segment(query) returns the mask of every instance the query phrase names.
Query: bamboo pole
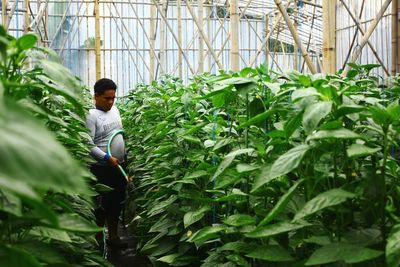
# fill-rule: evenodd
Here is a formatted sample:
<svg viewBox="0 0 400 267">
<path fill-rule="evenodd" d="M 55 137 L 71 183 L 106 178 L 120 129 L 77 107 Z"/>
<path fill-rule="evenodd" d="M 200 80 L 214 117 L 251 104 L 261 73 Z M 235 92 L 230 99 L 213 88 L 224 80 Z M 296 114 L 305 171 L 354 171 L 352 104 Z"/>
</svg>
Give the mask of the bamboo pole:
<svg viewBox="0 0 400 267">
<path fill-rule="evenodd" d="M 7 11 L 8 7 L 8 0 L 3 0 L 2 3 L 2 24 L 5 26 L 7 23 L 8 19 L 8 15 Z"/>
<path fill-rule="evenodd" d="M 95 3 L 94 7 L 95 19 L 95 52 L 96 58 L 95 62 L 96 66 L 96 80 L 99 80 L 101 77 L 101 59 L 100 48 L 101 44 L 100 35 L 100 29 L 99 0 L 95 0 L 94 3 Z"/>
<path fill-rule="evenodd" d="M 192 74 L 194 74 L 195 73 L 192 66 L 191 65 L 189 61 L 186 56 L 186 55 L 183 51 L 182 47 L 177 38 L 177 37 L 174 32 L 172 28 L 168 22 L 166 17 L 165 16 L 161 11 L 160 13 L 160 8 L 156 1 L 157 0 L 152 0 L 152 1 L 156 6 L 158 10 L 159 13 L 161 14 L 162 18 L 163 19 L 173 38 L 177 44 L 178 45 L 178 49 L 180 50 L 182 54 L 184 59 L 188 65 L 189 68 Z"/>
<path fill-rule="evenodd" d="M 297 32 L 294 27 L 285 8 L 284 7 L 281 0 L 274 0 L 286 23 L 291 33 L 294 40 L 300 49 L 302 55 L 306 63 L 312 74 L 315 74 L 317 71 L 307 52 L 302 44 Z"/>
<path fill-rule="evenodd" d="M 182 0 L 177 0 L 177 13 L 178 23 L 178 41 L 181 45 L 182 43 L 182 5 Z M 182 79 L 183 77 L 183 64 L 182 51 L 180 50 L 178 50 L 178 70 L 179 78 Z"/>
<path fill-rule="evenodd" d="M 350 9 L 346 3 L 342 0 L 341 1 L 342 3 L 345 8 L 350 15 L 353 21 L 355 22 L 358 29 L 362 35 L 363 36 L 365 36 L 365 31 L 361 26 L 359 19 Z M 387 68 L 384 64 L 382 60 L 380 58 L 376 50 L 372 44 L 368 39 L 367 42 L 367 43 L 374 55 L 377 60 L 382 67 L 387 76 L 388 74 L 389 76 L 389 72 Z"/>
<path fill-rule="evenodd" d="M 14 2 L 11 8 L 7 18 L 7 22 L 5 26 L 6 30 L 10 29 L 9 28 L 10 23 L 15 12 L 17 7 L 17 1 L 14 1 Z"/>
<path fill-rule="evenodd" d="M 154 80 L 155 78 L 155 57 L 156 57 L 154 48 L 155 46 L 155 40 L 156 36 L 155 27 L 155 16 L 156 10 L 153 4 L 150 7 L 150 17 L 151 15 L 150 22 L 150 40 L 149 42 L 153 48 L 152 51 L 152 53 L 150 53 L 150 82 Z"/>
<path fill-rule="evenodd" d="M 400 42 L 400 28 L 398 25 L 397 30 L 398 28 L 397 35 L 397 45 L 398 43 L 397 50 L 397 65 L 396 69 L 398 73 L 400 69 L 400 44 L 399 46 Z M 394 0 L 398 2 L 397 5 L 397 9 L 396 13 L 399 14 L 400 12 L 400 0 Z M 400 22 L 398 21 L 397 21 L 398 23 Z M 399 18 L 399 15 L 398 16 Z"/>
<path fill-rule="evenodd" d="M 211 41 L 211 8 L 209 0 L 207 0 L 206 4 L 207 4 L 206 12 L 206 16 L 207 28 L 208 37 Z M 211 66 L 211 55 L 209 55 L 209 51 L 208 49 L 204 57 L 207 57 L 207 62 L 208 67 Z M 213 45 L 213 42 L 212 43 Z"/>
<path fill-rule="evenodd" d="M 201 35 L 199 35 L 198 38 L 198 59 L 199 57 L 198 64 L 198 73 L 203 73 L 204 69 L 204 43 Z M 203 0 L 198 0 L 198 23 L 202 29 L 199 30 L 204 31 L 203 26 Z"/>
<path fill-rule="evenodd" d="M 323 5 L 322 3 L 323 11 L 323 46 L 322 50 L 323 54 L 323 62 L 322 64 L 324 73 L 328 73 L 332 74 L 336 72 L 336 36 L 335 32 L 336 26 L 336 0 L 332 1 L 333 0 L 323 0 Z"/>
<path fill-rule="evenodd" d="M 201 29 L 200 24 L 199 26 L 198 20 L 191 7 L 189 3 L 186 0 L 187 8 L 193 19 L 199 31 L 209 50 L 213 56 L 217 64 L 220 69 L 223 69 L 223 67 L 219 59 L 215 53 L 215 52 L 207 37 Z"/>
<path fill-rule="evenodd" d="M 377 14 L 371 24 L 368 28 L 367 32 L 364 35 L 359 45 L 359 49 L 356 50 L 350 62 L 354 63 L 356 61 L 360 54 L 363 48 L 367 43 L 369 39 L 376 27 L 386 10 L 391 2 L 391 0 L 386 0 Z M 347 73 L 349 70 L 349 66 L 347 65 L 342 74 L 342 77 L 346 77 Z"/>
<path fill-rule="evenodd" d="M 29 31 L 30 20 L 29 17 L 29 0 L 24 0 L 24 33 L 30 32 Z"/>
<path fill-rule="evenodd" d="M 298 70 L 299 63 L 298 60 L 298 47 L 295 41 L 294 43 L 294 54 L 293 69 Z M 294 28 L 297 33 L 298 29 L 298 23 L 297 19 L 298 13 L 297 0 L 295 0 L 294 3 L 295 7 L 295 11 L 294 13 L 296 17 L 295 16 L 294 24 Z"/>
<path fill-rule="evenodd" d="M 269 26 L 270 15 L 268 14 L 269 15 L 265 15 L 265 62 L 266 66 L 269 66 L 269 37 L 270 33 Z"/>
<path fill-rule="evenodd" d="M 230 28 L 231 35 L 230 33 L 231 44 L 230 59 L 231 67 L 230 65 L 231 70 L 235 71 L 239 71 L 239 23 L 238 4 L 238 0 L 230 0 L 230 24 L 231 30 Z"/>
<path fill-rule="evenodd" d="M 167 4 L 165 0 L 162 0 L 161 2 L 160 0 L 161 10 L 159 8 L 159 13 L 160 11 L 162 18 L 166 17 L 166 19 L 165 20 L 161 20 L 160 25 L 160 50 L 159 54 L 160 66 L 164 67 L 165 65 L 165 44 L 166 28 L 166 24 L 167 16 L 165 10 L 167 8 Z M 161 68 L 160 73 L 161 77 L 164 73 L 164 72 Z"/>
<path fill-rule="evenodd" d="M 398 55 L 397 50 L 398 52 L 398 29 L 399 31 L 398 22 L 399 19 L 398 14 L 398 0 L 394 0 L 392 3 L 392 7 L 391 32 L 391 46 L 392 44 L 391 51 L 392 56 L 391 63 L 391 74 L 392 76 L 396 75 L 397 71 L 397 67 Z"/>
</svg>

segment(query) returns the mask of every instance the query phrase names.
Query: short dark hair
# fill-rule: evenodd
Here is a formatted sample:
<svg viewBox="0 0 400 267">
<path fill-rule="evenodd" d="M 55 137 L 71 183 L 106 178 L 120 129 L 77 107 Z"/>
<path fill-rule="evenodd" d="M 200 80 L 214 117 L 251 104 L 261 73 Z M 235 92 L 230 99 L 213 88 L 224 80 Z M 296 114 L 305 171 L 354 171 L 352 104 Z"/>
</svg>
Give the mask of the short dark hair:
<svg viewBox="0 0 400 267">
<path fill-rule="evenodd" d="M 94 85 L 94 93 L 98 95 L 102 95 L 106 90 L 117 90 L 117 85 L 111 79 L 103 78 L 96 81 L 96 83 Z"/>
</svg>

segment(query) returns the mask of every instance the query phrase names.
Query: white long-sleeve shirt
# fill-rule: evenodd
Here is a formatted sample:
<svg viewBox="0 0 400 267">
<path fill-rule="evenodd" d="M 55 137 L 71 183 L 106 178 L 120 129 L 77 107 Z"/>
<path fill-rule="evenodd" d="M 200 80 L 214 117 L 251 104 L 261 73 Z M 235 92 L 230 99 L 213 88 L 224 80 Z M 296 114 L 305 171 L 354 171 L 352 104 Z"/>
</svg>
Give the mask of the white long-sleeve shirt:
<svg viewBox="0 0 400 267">
<path fill-rule="evenodd" d="M 122 123 L 119 111 L 114 105 L 109 111 L 104 111 L 94 108 L 89 110 L 89 113 L 86 120 L 86 125 L 90 132 L 91 139 L 90 142 L 95 145 L 91 150 L 91 155 L 97 160 L 98 164 L 102 165 L 106 165 L 106 162 L 104 160 L 107 150 L 107 146 L 109 139 L 113 133 L 117 130 L 122 129 Z M 118 159 L 119 163 L 121 163 L 124 161 L 125 149 L 124 140 L 122 135 L 117 135 L 114 139 L 111 145 L 111 154 Z"/>
</svg>

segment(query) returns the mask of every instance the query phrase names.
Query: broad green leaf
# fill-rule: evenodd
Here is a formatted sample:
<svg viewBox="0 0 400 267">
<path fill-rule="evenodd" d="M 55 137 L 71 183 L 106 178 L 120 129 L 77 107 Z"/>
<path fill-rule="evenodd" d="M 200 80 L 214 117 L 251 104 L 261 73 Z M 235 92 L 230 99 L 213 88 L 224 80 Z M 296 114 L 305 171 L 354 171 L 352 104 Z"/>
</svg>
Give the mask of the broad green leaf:
<svg viewBox="0 0 400 267">
<path fill-rule="evenodd" d="M 198 221 L 203 218 L 206 213 L 210 210 L 210 207 L 208 206 L 204 206 L 199 209 L 195 211 L 191 211 L 186 213 L 183 218 L 184 226 L 186 228 L 192 224 Z"/>
<path fill-rule="evenodd" d="M 225 85 L 221 86 L 215 87 L 215 89 L 209 93 L 202 97 L 200 98 L 205 99 L 210 98 L 217 95 L 227 93 L 229 89 L 234 88 L 230 85 Z"/>
<path fill-rule="evenodd" d="M 283 233 L 292 231 L 300 229 L 310 225 L 312 224 L 305 223 L 295 222 L 297 223 L 285 222 L 279 222 L 277 223 L 265 226 L 260 226 L 258 227 L 254 230 L 244 235 L 247 237 L 252 238 L 265 238 L 269 237 Z"/>
<path fill-rule="evenodd" d="M 304 180 L 299 180 L 281 197 L 277 203 L 264 219 L 259 223 L 259 226 L 262 226 L 268 223 L 274 219 L 284 210 L 291 199 L 294 193 L 297 188 L 303 181 Z"/>
<path fill-rule="evenodd" d="M 230 157 L 225 157 L 221 163 L 219 165 L 211 180 L 213 181 L 214 180 L 219 176 L 225 171 L 225 169 L 229 167 L 233 161 L 235 157 L 233 156 L 228 156 Z"/>
<path fill-rule="evenodd" d="M 252 192 L 256 191 L 260 187 L 278 177 L 286 174 L 297 168 L 305 154 L 312 147 L 306 144 L 302 144 L 291 149 L 284 154 L 279 157 L 273 164 L 270 169 L 266 169 L 266 171 L 261 173 L 260 177 L 258 177 L 253 185 Z"/>
<path fill-rule="evenodd" d="M 236 156 L 244 154 L 250 154 L 254 152 L 254 149 L 252 148 L 248 148 L 244 149 L 240 149 L 233 151 L 227 155 L 226 155 L 224 159 L 219 165 L 215 173 L 212 178 L 212 180 L 213 180 L 219 176 L 225 169 L 229 167 Z"/>
<path fill-rule="evenodd" d="M 305 265 L 308 266 L 326 264 L 339 261 L 343 261 L 348 264 L 358 263 L 370 260 L 379 257 L 384 252 L 359 246 L 353 244 L 343 243 L 333 243 L 315 250 L 307 261 Z"/>
<path fill-rule="evenodd" d="M 229 193 L 225 196 L 214 199 L 214 201 L 218 202 L 222 202 L 229 201 L 242 197 L 246 197 L 248 195 L 240 190 L 240 189 L 235 188 L 231 190 L 233 191 Z"/>
<path fill-rule="evenodd" d="M 51 239 L 58 240 L 64 242 L 72 242 L 72 241 L 67 231 L 63 230 L 50 228 L 42 226 L 38 226 L 31 229 L 30 234 L 34 236 L 50 238 Z"/>
<path fill-rule="evenodd" d="M 399 224 L 394 227 L 387 240 L 386 249 L 386 258 L 388 265 L 388 266 L 395 267 L 399 267 L 400 265 L 400 224 Z"/>
<path fill-rule="evenodd" d="M 239 125 L 239 129 L 241 129 L 247 127 L 251 125 L 257 124 L 259 122 L 264 120 L 273 115 L 279 111 L 278 109 L 270 109 L 251 118 L 245 122 Z"/>
<path fill-rule="evenodd" d="M 251 258 L 258 259 L 275 262 L 282 262 L 293 261 L 294 259 L 290 254 L 288 251 L 277 245 L 270 245 L 272 246 L 267 246 L 259 247 L 248 253 L 246 256 Z"/>
<path fill-rule="evenodd" d="M 36 34 L 30 33 L 26 33 L 21 37 L 17 39 L 17 44 L 21 50 L 27 50 L 34 47 L 36 43 L 38 38 L 37 38 Z"/>
<path fill-rule="evenodd" d="M 154 206 L 150 209 L 147 213 L 150 217 L 158 214 L 164 211 L 164 209 L 168 207 L 178 199 L 178 196 L 176 195 L 172 195 L 167 199 L 158 203 L 153 203 Z"/>
<path fill-rule="evenodd" d="M 165 263 L 169 264 L 173 264 L 175 260 L 181 256 L 181 254 L 177 253 L 173 254 L 167 255 L 157 259 L 157 261 L 165 262 Z"/>
<path fill-rule="evenodd" d="M 387 110 L 382 107 L 376 106 L 372 106 L 374 107 L 370 107 L 369 110 L 371 113 L 374 122 L 382 126 L 386 127 L 390 124 L 392 123 L 393 119 L 391 115 Z"/>
<path fill-rule="evenodd" d="M 252 216 L 245 214 L 235 214 L 230 216 L 224 220 L 224 223 L 228 225 L 237 227 L 245 225 L 254 224 L 255 224 L 256 220 L 254 216 Z"/>
<path fill-rule="evenodd" d="M 305 87 L 310 87 L 311 85 L 311 78 L 307 75 L 300 74 L 298 78 L 300 83 Z"/>
<path fill-rule="evenodd" d="M 202 244 L 207 241 L 215 238 L 219 236 L 219 233 L 225 230 L 225 227 L 221 226 L 207 226 L 199 230 L 190 237 L 188 241 L 191 242 L 196 242 L 196 246 L 200 246 Z"/>
<path fill-rule="evenodd" d="M 224 244 L 220 249 L 222 250 L 220 251 L 232 251 L 240 253 L 243 252 L 247 253 L 248 252 L 253 249 L 251 245 L 247 242 L 241 241 L 234 241 L 236 242 L 232 242 Z"/>
<path fill-rule="evenodd" d="M 202 143 L 200 139 L 198 137 L 187 135 L 182 136 L 183 139 L 191 143 L 197 144 L 201 144 Z"/>
<path fill-rule="evenodd" d="M 223 139 L 219 141 L 218 140 L 213 149 L 213 151 L 215 151 L 229 144 L 233 141 L 231 138 L 225 138 L 227 139 Z"/>
<path fill-rule="evenodd" d="M 322 210 L 328 207 L 334 206 L 340 204 L 344 202 L 349 198 L 353 198 L 357 195 L 339 188 L 335 189 L 332 189 L 328 191 L 322 193 L 318 195 L 306 203 L 301 210 L 297 212 L 293 220 L 295 221 Z"/>
<path fill-rule="evenodd" d="M 195 179 L 201 177 L 207 176 L 210 174 L 206 171 L 202 170 L 197 170 L 199 171 L 196 171 L 192 173 L 185 175 L 184 179 Z"/>
<path fill-rule="evenodd" d="M 226 98 L 225 94 L 219 94 L 217 95 L 216 95 L 212 97 L 212 101 L 213 105 L 217 108 L 223 107 L 224 106 L 226 102 Z"/>
<path fill-rule="evenodd" d="M 210 148 L 208 147 L 213 147 L 216 143 L 216 141 L 211 140 L 207 140 L 205 141 L 204 141 L 203 145 L 205 146 L 203 147 Z"/>
<path fill-rule="evenodd" d="M 240 173 L 249 172 L 259 169 L 259 166 L 250 165 L 248 164 L 240 163 L 236 166 L 236 170 Z"/>
<path fill-rule="evenodd" d="M 231 152 L 224 157 L 235 157 L 239 155 L 246 154 L 247 154 L 251 155 L 254 151 L 254 149 L 252 148 L 246 148 L 242 149 L 239 149 Z"/>
<path fill-rule="evenodd" d="M 95 224 L 88 221 L 82 217 L 81 217 L 76 214 L 69 214 L 65 213 L 58 216 L 60 226 L 60 230 L 61 229 L 73 232 L 89 233 L 93 233 L 98 232 L 102 230 L 102 228 L 96 226 Z"/>
<path fill-rule="evenodd" d="M 301 123 L 303 115 L 303 112 L 299 112 L 296 116 L 289 118 L 288 121 L 285 122 L 284 126 L 284 130 L 286 139 L 288 139 L 292 136 L 294 132 L 300 128 Z"/>
<path fill-rule="evenodd" d="M 29 198 L 36 198 L 35 194 L 31 188 L 52 189 L 59 192 L 66 192 L 76 194 L 89 192 L 86 183 L 82 177 L 85 171 L 71 156 L 63 146 L 57 142 L 53 136 L 42 126 L 41 122 L 22 111 L 14 104 L 7 104 L 0 109 L 0 122 L 2 126 L 0 130 L 0 183 L 8 181 L 10 188 L 6 186 L 6 188 L 24 195 Z"/>
<path fill-rule="evenodd" d="M 332 106 L 332 102 L 318 102 L 316 103 L 311 105 L 306 108 L 304 113 L 302 122 L 305 132 L 308 134 L 315 130 L 317 127 L 320 121 L 330 113 Z"/>
<path fill-rule="evenodd" d="M 362 139 L 364 138 L 360 135 L 352 131 L 345 128 L 340 128 L 342 129 L 328 130 L 321 130 L 307 137 L 306 141 L 322 139 Z"/>
<path fill-rule="evenodd" d="M 17 244 L 18 248 L 22 249 L 26 251 L 30 254 L 38 259 L 42 262 L 45 262 L 51 264 L 64 263 L 67 261 L 61 253 L 57 251 L 57 246 L 53 246 L 53 245 L 38 241 L 33 240 L 31 241 L 25 241 L 21 243 Z"/>
<path fill-rule="evenodd" d="M 349 158 L 356 158 L 370 155 L 375 153 L 381 150 L 381 148 L 372 148 L 364 145 L 358 144 L 353 144 L 349 146 L 346 151 Z"/>
<path fill-rule="evenodd" d="M 280 91 L 280 87 L 279 83 L 272 83 L 263 81 L 263 83 L 266 87 L 267 85 L 267 88 L 271 90 L 272 94 L 276 95 Z"/>
<path fill-rule="evenodd" d="M 332 243 L 330 237 L 328 236 L 312 236 L 308 238 L 303 240 L 308 243 L 312 243 L 317 244 L 322 246 L 327 245 Z"/>
<path fill-rule="evenodd" d="M 315 88 L 311 87 L 308 88 L 298 89 L 292 92 L 294 93 L 291 94 L 291 98 L 293 102 L 302 98 L 310 96 L 319 96 L 319 94 Z"/>
<path fill-rule="evenodd" d="M 2 244 L 0 244 L 0 266 L 15 267 L 41 267 L 42 265 L 38 260 L 27 251 L 17 248 L 9 246 Z"/>
<path fill-rule="evenodd" d="M 226 256 L 226 259 L 234 263 L 238 266 L 245 267 L 252 267 L 252 266 L 245 258 L 240 255 L 236 254 L 230 254 Z"/>
<path fill-rule="evenodd" d="M 336 116 L 339 117 L 344 116 L 349 114 L 358 113 L 366 109 L 364 106 L 357 105 L 353 104 L 354 105 L 341 105 L 336 112 Z"/>
<path fill-rule="evenodd" d="M 21 199 L 19 198 L 14 194 L 10 192 L 3 187 L 3 188 L 0 192 L 1 197 L 0 198 L 0 210 L 7 213 L 13 214 L 14 216 L 21 217 L 22 215 L 21 209 L 22 207 Z"/>
</svg>

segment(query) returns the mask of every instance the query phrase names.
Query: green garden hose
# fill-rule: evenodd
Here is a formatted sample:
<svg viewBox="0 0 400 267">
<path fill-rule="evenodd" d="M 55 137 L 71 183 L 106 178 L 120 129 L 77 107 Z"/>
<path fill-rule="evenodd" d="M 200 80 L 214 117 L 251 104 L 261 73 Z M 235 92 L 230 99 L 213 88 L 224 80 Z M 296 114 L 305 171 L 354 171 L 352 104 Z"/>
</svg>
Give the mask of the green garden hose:
<svg viewBox="0 0 400 267">
<path fill-rule="evenodd" d="M 124 132 L 125 131 L 121 129 L 114 132 L 109 139 L 107 146 L 107 152 L 110 157 L 112 156 L 111 151 L 111 144 L 116 135 L 123 134 Z M 123 175 L 128 183 L 130 182 L 129 176 L 128 176 L 124 170 L 121 165 L 118 164 L 118 167 L 120 171 Z"/>
</svg>

